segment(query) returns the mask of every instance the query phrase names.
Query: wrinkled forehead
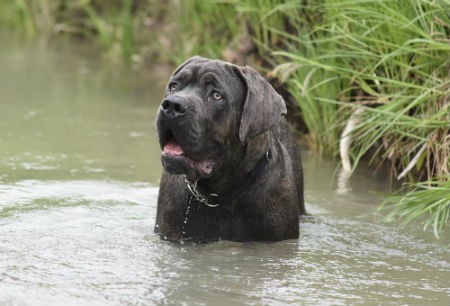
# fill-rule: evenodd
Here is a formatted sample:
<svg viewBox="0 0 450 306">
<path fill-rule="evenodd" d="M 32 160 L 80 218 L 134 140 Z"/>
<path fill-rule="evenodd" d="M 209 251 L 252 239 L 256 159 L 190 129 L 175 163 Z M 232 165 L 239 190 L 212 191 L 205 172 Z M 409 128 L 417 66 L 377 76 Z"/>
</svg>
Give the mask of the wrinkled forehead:
<svg viewBox="0 0 450 306">
<path fill-rule="evenodd" d="M 196 59 L 181 66 L 177 68 L 172 77 L 179 77 L 185 75 L 197 79 L 202 76 L 206 74 L 213 74 L 221 75 L 233 78 L 238 78 L 238 76 L 234 70 L 235 66 L 226 62 L 218 60 L 204 59 Z"/>
<path fill-rule="evenodd" d="M 172 75 L 171 80 L 187 84 L 198 84 L 200 85 L 211 84 L 219 89 L 225 90 L 230 95 L 243 95 L 245 89 L 245 85 L 240 75 L 237 71 L 237 67 L 231 64 L 218 60 L 209 60 L 205 59 L 189 63 L 179 69 Z"/>
</svg>

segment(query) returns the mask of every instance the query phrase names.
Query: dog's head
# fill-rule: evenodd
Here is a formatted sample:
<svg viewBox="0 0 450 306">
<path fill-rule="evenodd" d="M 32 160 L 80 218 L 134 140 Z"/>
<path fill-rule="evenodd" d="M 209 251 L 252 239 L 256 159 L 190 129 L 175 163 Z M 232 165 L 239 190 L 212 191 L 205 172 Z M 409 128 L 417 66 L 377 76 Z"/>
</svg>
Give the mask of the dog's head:
<svg viewBox="0 0 450 306">
<path fill-rule="evenodd" d="M 247 144 L 249 140 L 267 131 L 280 120 L 281 116 L 287 113 L 284 102 L 268 82 L 264 80 L 260 74 L 248 67 L 240 67 L 226 62 L 198 57 L 193 57 L 177 68 L 169 80 L 164 97 L 158 112 L 157 125 L 160 145 L 162 150 L 162 162 L 166 171 L 173 174 L 183 174 L 192 180 L 210 177 L 225 162 Z"/>
</svg>

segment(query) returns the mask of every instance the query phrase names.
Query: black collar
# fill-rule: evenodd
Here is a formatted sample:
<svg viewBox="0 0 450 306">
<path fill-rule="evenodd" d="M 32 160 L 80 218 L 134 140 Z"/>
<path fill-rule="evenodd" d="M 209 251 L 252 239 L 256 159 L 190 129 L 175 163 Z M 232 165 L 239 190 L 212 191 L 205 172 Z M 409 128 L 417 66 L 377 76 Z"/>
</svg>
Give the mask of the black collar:
<svg viewBox="0 0 450 306">
<path fill-rule="evenodd" d="M 198 181 L 193 183 L 185 178 L 187 188 L 190 192 L 193 198 L 209 207 L 218 207 L 224 205 L 228 203 L 254 184 L 272 158 L 272 153 L 269 148 L 267 151 L 260 159 L 253 170 L 248 173 L 243 177 L 239 181 L 231 190 L 224 194 L 219 195 L 211 192 L 205 187 L 198 183 Z"/>
</svg>

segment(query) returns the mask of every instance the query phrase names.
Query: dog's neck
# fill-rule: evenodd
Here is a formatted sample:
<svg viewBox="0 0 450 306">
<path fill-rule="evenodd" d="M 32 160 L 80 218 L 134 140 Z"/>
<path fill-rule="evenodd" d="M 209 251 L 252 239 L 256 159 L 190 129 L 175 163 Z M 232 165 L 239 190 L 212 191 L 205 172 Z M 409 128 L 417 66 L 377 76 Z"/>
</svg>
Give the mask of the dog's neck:
<svg viewBox="0 0 450 306">
<path fill-rule="evenodd" d="M 230 159 L 230 162 L 225 161 L 218 172 L 218 174 L 207 179 L 199 181 L 202 187 L 214 193 L 221 195 L 225 194 L 236 188 L 241 183 L 245 181 L 246 176 L 256 171 L 260 173 L 261 163 L 264 163 L 264 158 L 269 162 L 268 154 L 272 155 L 271 146 L 268 135 L 264 133 L 252 139 L 239 150 L 239 154 L 242 156 L 238 162 L 234 159 Z"/>
</svg>

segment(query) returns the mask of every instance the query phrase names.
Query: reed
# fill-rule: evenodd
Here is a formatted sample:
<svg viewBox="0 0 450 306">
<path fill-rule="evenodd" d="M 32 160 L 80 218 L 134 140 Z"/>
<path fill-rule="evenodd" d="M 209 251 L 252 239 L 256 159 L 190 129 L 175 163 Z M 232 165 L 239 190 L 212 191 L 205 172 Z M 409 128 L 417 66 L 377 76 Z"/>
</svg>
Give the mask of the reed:
<svg viewBox="0 0 450 306">
<path fill-rule="evenodd" d="M 412 1 L 356 0 L 342 1 L 328 0 L 315 5 L 312 11 L 321 13 L 304 26 L 305 30 L 299 29 L 298 37 L 286 36 L 292 46 L 286 51 L 277 51 L 273 54 L 279 58 L 278 74 L 288 82 L 291 91 L 297 98 L 304 119 L 309 129 L 312 144 L 333 155 L 338 155 L 340 134 L 352 116 L 358 111 L 359 120 L 348 136 L 352 139 L 349 154 L 355 168 L 363 157 L 375 162 L 390 165 L 391 177 L 415 182 L 413 191 L 406 193 L 395 208 L 393 215 L 413 219 L 427 207 L 432 210 L 431 217 L 436 234 L 448 220 L 447 215 L 450 203 L 433 196 L 437 189 L 448 197 L 450 193 L 448 186 L 450 170 L 450 77 L 450 28 L 449 3 L 444 1 Z M 423 200 L 428 192 L 431 196 L 416 210 L 419 198 Z M 299 4 L 300 8 L 306 11 L 312 8 Z"/>
<path fill-rule="evenodd" d="M 5 0 L 0 3 L 0 19 L 5 25 L 15 28 L 21 28 L 27 36 L 32 36 L 38 34 L 50 37 L 58 36 L 81 37 L 99 44 L 108 52 L 119 53 L 125 61 L 130 61 L 138 48 L 135 36 L 136 32 L 135 26 L 142 22 L 142 16 L 137 13 L 139 8 L 138 1 L 132 0 L 115 1 L 97 0 L 76 0 L 72 1 L 50 0 L 31 1 L 27 0 Z M 145 6 L 150 6 L 154 1 L 149 0 Z"/>
<path fill-rule="evenodd" d="M 171 52 L 171 60 L 178 63 L 193 55 L 198 54 L 209 57 L 219 57 L 222 52 L 238 33 L 240 25 L 234 7 L 236 1 L 213 1 L 190 0 L 186 1 L 171 1 L 171 7 L 172 15 L 168 18 L 176 20 L 172 33 L 167 33 L 168 37 L 171 42 L 164 47 Z"/>
<path fill-rule="evenodd" d="M 25 0 L 4 0 L 0 5 L 0 18 L 3 23 L 11 26 L 20 28 L 29 36 L 35 35 L 36 30 L 36 21 L 34 11 L 33 13 L 34 6 L 33 6 Z"/>
<path fill-rule="evenodd" d="M 432 228 L 436 237 L 439 237 L 441 232 L 449 229 L 450 219 L 450 177 L 435 177 L 430 181 L 426 181 L 412 184 L 408 186 L 410 190 L 402 194 L 393 195 L 386 199 L 381 207 L 383 209 L 389 208 L 389 212 L 386 219 L 389 221 L 399 221 L 400 227 L 404 227 L 415 220 L 423 224 L 424 229 Z"/>
</svg>

